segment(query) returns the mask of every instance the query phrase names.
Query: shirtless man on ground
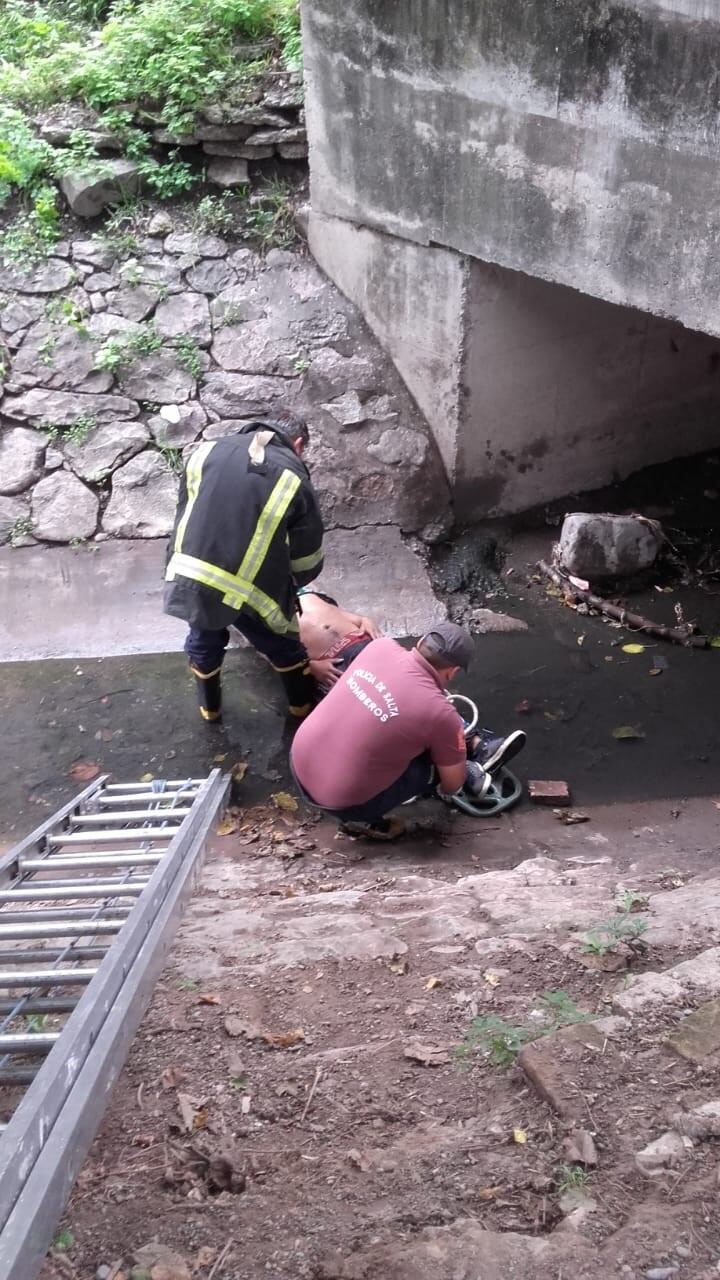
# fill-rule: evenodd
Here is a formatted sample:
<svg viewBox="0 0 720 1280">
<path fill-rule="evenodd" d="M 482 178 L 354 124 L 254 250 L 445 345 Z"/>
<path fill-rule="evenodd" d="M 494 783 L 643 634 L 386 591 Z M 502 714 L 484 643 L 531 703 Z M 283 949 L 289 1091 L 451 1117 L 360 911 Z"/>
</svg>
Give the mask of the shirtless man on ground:
<svg viewBox="0 0 720 1280">
<path fill-rule="evenodd" d="M 354 613 L 337 605 L 329 596 L 312 588 L 303 588 L 299 593 L 301 612 L 299 618 L 300 636 L 310 659 L 310 668 L 318 684 L 325 691 L 335 684 L 349 662 L 371 640 L 379 638 L 381 634 L 376 622 L 371 618 Z"/>
</svg>

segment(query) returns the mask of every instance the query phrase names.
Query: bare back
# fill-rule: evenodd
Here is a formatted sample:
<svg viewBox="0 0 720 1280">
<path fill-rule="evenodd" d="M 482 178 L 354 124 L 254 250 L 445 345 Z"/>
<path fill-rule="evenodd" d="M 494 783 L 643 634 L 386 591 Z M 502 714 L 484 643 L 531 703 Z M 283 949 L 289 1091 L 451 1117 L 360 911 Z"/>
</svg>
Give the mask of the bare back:
<svg viewBox="0 0 720 1280">
<path fill-rule="evenodd" d="M 357 631 L 361 623 L 361 618 L 311 592 L 303 592 L 301 599 L 302 611 L 299 618 L 300 636 L 310 659 L 321 659 L 337 644 L 347 636 Z"/>
</svg>

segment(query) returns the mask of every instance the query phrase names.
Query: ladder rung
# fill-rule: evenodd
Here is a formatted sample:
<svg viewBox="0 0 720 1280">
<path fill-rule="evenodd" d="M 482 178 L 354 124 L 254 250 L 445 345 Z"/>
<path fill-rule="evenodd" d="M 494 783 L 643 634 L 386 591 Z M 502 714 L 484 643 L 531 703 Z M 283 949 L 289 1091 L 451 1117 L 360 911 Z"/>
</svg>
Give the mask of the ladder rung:
<svg viewBox="0 0 720 1280">
<path fill-rule="evenodd" d="M 7 924 L 0 923 L 0 940 L 53 937 L 90 937 L 105 934 L 117 933 L 125 923 L 125 919 L 99 919 L 86 921 L 60 920 L 49 922 L 35 922 Z"/>
<path fill-rule="evenodd" d="M 118 867 L 156 866 L 164 856 L 164 852 L 155 852 L 147 853 L 128 850 L 120 853 L 93 855 L 90 851 L 86 854 L 68 855 L 50 854 L 44 858 L 23 858 L 19 860 L 19 869 L 23 873 L 45 870 L 73 870 L 81 868 L 98 869 Z"/>
<path fill-rule="evenodd" d="M 0 1085 L 4 1085 L 8 1087 L 31 1084 L 34 1079 L 37 1071 L 37 1067 L 0 1067 Z M 6 1128 L 7 1124 L 0 1124 L 0 1130 Z"/>
<path fill-rule="evenodd" d="M 68 907 L 28 908 L 15 911 L 3 910 L 0 914 L 0 921 L 4 924 L 24 924 L 28 921 L 65 921 L 69 920 L 82 921 L 90 923 L 97 920 L 126 916 L 133 910 L 131 906 L 116 905 L 110 906 L 94 907 L 89 905 L 84 907 Z"/>
<path fill-rule="evenodd" d="M 102 794 L 109 793 L 125 793 L 140 789 L 146 788 L 149 795 L 160 797 L 175 789 L 184 789 L 189 786 L 198 788 L 204 784 L 205 779 L 186 778 L 184 779 L 164 780 L 163 790 L 154 791 L 151 783 L 112 783 L 105 786 Z"/>
<path fill-rule="evenodd" d="M 35 1054 L 45 1054 L 51 1049 L 60 1036 L 58 1032 L 48 1033 L 39 1032 L 35 1033 L 8 1033 L 0 1034 L 0 1053 Z"/>
<path fill-rule="evenodd" d="M 132 821 L 165 822 L 170 819 L 183 818 L 191 812 L 191 807 L 181 808 L 166 807 L 158 809 L 142 810 L 143 809 L 113 812 L 85 813 L 74 815 L 71 819 L 72 825 L 85 825 L 128 822 Z"/>
<path fill-rule="evenodd" d="M 60 986 L 89 983 L 98 971 L 96 967 L 87 969 L 55 968 L 22 971 L 0 970 L 0 989 L 7 988 L 15 988 Z"/>
<path fill-rule="evenodd" d="M 139 895 L 145 886 L 139 885 L 129 885 L 108 884 L 100 882 L 88 885 L 58 888 L 49 881 L 38 887 L 0 890 L 0 902 L 33 901 L 48 901 L 56 899 L 71 900 L 85 898 L 131 897 Z M 0 912 L 0 924 L 3 916 Z"/>
<path fill-rule="evenodd" d="M 64 997 L 39 997 L 35 998 L 18 996 L 13 999 L 4 998 L 0 1000 L 0 1014 L 6 1015 L 18 1010 L 23 1016 L 33 1014 L 52 1014 L 72 1011 L 77 1003 L 77 997 L 68 996 Z"/>
<path fill-rule="evenodd" d="M 46 964 L 70 958 L 74 960 L 102 959 L 107 952 L 108 944 L 92 946 L 77 946 L 73 944 L 68 955 L 68 946 L 52 948 L 37 948 L 30 950 L 9 949 L 5 951 L 0 951 L 0 964 Z M 0 1012 L 2 1012 L 2 1002 L 0 1002 Z"/>
<path fill-rule="evenodd" d="M 78 878 L 58 878 L 53 876 L 46 879 L 38 875 L 25 877 L 16 884 L 17 888 L 28 887 L 45 886 L 60 889 L 91 887 L 94 883 L 92 877 L 86 875 Z M 102 884 L 120 889 L 126 886 L 136 886 L 145 887 L 150 879 L 147 875 L 107 876 L 103 877 Z M 43 869 L 47 869 L 44 864 Z"/>
<path fill-rule="evenodd" d="M 97 797 L 97 804 L 101 806 L 116 806 L 120 804 L 145 804 L 149 801 L 157 800 L 159 802 L 172 798 L 176 795 L 184 799 L 194 799 L 199 793 L 199 788 L 192 787 L 180 792 L 168 792 L 155 794 L 145 791 L 135 791 L 131 793 L 107 795 L 102 794 Z"/>
<path fill-rule="evenodd" d="M 78 847 L 87 846 L 91 848 L 100 843 L 125 843 L 140 842 L 144 844 L 153 845 L 161 841 L 170 841 L 176 832 L 162 829 L 157 830 L 153 829 L 134 828 L 134 829 L 103 831 L 87 831 L 74 834 L 70 833 L 64 833 L 52 834 L 48 836 L 48 843 L 55 847 Z"/>
</svg>

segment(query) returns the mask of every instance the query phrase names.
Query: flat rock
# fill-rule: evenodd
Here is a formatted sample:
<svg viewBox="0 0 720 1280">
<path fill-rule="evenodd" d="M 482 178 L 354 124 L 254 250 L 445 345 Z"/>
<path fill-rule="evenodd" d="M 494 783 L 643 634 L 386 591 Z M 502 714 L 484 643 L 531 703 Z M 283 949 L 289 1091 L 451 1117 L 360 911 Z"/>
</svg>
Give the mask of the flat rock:
<svg viewBox="0 0 720 1280">
<path fill-rule="evenodd" d="M 238 418 L 249 417 L 283 403 L 288 404 L 289 392 L 287 380 L 279 377 L 250 376 L 237 373 L 211 372 L 203 381 L 200 391 L 200 401 L 222 418 Z"/>
<path fill-rule="evenodd" d="M 18 268 L 9 266 L 0 266 L 0 288 L 11 290 L 23 294 L 47 294 L 66 289 L 73 283 L 74 277 L 72 266 L 64 259 L 51 257 L 39 263 L 27 271 L 23 271 Z"/>
<path fill-rule="evenodd" d="M 427 456 L 429 447 L 427 437 L 419 432 L 402 427 L 397 427 L 383 432 L 377 442 L 367 446 L 367 452 L 378 460 L 393 466 L 422 467 Z"/>
<path fill-rule="evenodd" d="M 713 947 L 700 953 L 691 959 L 680 963 L 661 973 L 646 972 L 629 978 L 624 989 L 613 996 L 613 1008 L 622 1013 L 636 1013 L 666 1002 L 678 1003 L 690 997 L 708 997 L 720 996 L 720 947 Z"/>
<path fill-rule="evenodd" d="M 97 482 L 110 474 L 120 465 L 146 446 L 150 438 L 148 430 L 141 422 L 121 421 L 109 423 L 94 430 L 82 444 L 76 444 L 69 440 L 64 443 L 64 454 L 73 472 L 79 477 L 90 482 Z"/>
<path fill-rule="evenodd" d="M 0 312 L 0 327 L 6 334 L 14 334 L 27 328 L 38 320 L 44 315 L 46 303 L 44 299 L 29 296 L 11 301 Z"/>
<path fill-rule="evenodd" d="M 110 243 L 101 237 L 92 237 L 87 239 L 73 241 L 71 250 L 73 259 L 90 265 L 99 270 L 107 270 L 111 268 L 116 258 L 116 252 Z"/>
<path fill-rule="evenodd" d="M 357 391 L 353 390 L 348 390 L 331 401 L 324 403 L 320 407 L 330 414 L 337 421 L 343 426 L 349 426 L 360 425 L 368 420 L 368 415 Z"/>
<path fill-rule="evenodd" d="M 212 347 L 212 356 L 223 369 L 250 374 L 281 374 L 290 378 L 299 371 L 294 367 L 298 357 L 297 347 L 281 317 L 268 317 L 254 320 L 249 323 L 228 325 L 216 331 Z"/>
<path fill-rule="evenodd" d="M 307 137 L 305 128 L 301 126 L 291 126 L 274 129 L 262 129 L 251 133 L 247 139 L 248 145 L 269 145 L 306 143 Z"/>
<path fill-rule="evenodd" d="M 684 1018 L 678 1030 L 668 1037 L 666 1044 L 669 1049 L 680 1057 L 700 1065 L 720 1065 L 720 999 L 715 999 L 702 1005 Z"/>
<path fill-rule="evenodd" d="M 163 210 L 159 210 L 151 216 L 147 229 L 149 236 L 161 236 L 165 237 L 173 231 L 173 220 L 170 214 Z"/>
<path fill-rule="evenodd" d="M 233 285 L 236 280 L 236 274 L 234 269 L 227 260 L 216 258 L 202 258 L 186 271 L 186 279 L 191 288 L 200 292 L 214 297 L 223 290 Z"/>
<path fill-rule="evenodd" d="M 76 539 L 84 540 L 93 536 L 97 527 L 99 504 L 97 496 L 75 476 L 63 470 L 59 470 L 39 481 L 32 492 L 32 513 L 33 533 L 37 538 L 48 541 L 66 543 Z"/>
<path fill-rule="evenodd" d="M 158 444 L 169 447 L 181 448 L 193 442 L 201 433 L 207 422 L 207 414 L 197 402 L 181 405 L 167 405 L 162 407 L 159 414 L 151 417 L 148 424 L 153 437 Z"/>
<path fill-rule="evenodd" d="M 120 537 L 152 538 L 168 536 L 172 528 L 177 501 L 178 477 L 170 470 L 162 457 L 156 453 L 145 451 L 132 459 L 113 474 L 110 500 L 104 514 L 102 525 L 105 532 Z"/>
<path fill-rule="evenodd" d="M 607 1038 L 590 1023 L 579 1023 L 544 1035 L 523 1047 L 518 1057 L 518 1063 L 542 1098 L 565 1120 L 579 1122 L 586 1114 L 581 1082 L 584 1067 L 600 1053 L 604 1053 L 604 1061 L 610 1067 L 614 1051 L 609 1048 Z"/>
<path fill-rule="evenodd" d="M 611 577 L 630 576 L 650 567 L 654 562 L 664 540 L 659 524 L 630 515 L 621 516 L 589 513 L 571 513 L 564 518 L 558 549 L 559 560 L 562 567 L 572 574 L 591 581 Z"/>
<path fill-rule="evenodd" d="M 13 540 L 13 532 L 18 528 L 18 523 L 29 519 L 30 509 L 28 502 L 23 498 L 4 496 L 0 498 L 0 545 L 5 545 Z M 2 465 L 2 457 L 0 452 L 0 469 Z"/>
<path fill-rule="evenodd" d="M 23 491 L 42 476 L 44 469 L 44 458 L 47 445 L 47 436 L 40 432 L 21 427 L 15 427 L 0 433 L 0 494 L 13 495 Z"/>
<path fill-rule="evenodd" d="M 232 142 L 212 141 L 203 142 L 203 152 L 207 155 L 218 157 L 228 157 L 246 160 L 255 160 L 268 159 L 274 155 L 274 148 L 270 146 L 249 146 L 241 141 L 237 140 Z"/>
<path fill-rule="evenodd" d="M 158 289 L 152 285 L 133 285 L 126 283 L 107 295 L 107 306 L 110 311 L 133 321 L 139 322 L 147 318 L 153 311 L 160 295 Z"/>
<path fill-rule="evenodd" d="M 211 335 L 210 311 L 207 299 L 202 293 L 184 292 L 169 297 L 158 304 L 155 315 L 155 327 L 162 338 L 167 339 L 178 337 L 192 338 L 198 345 L 204 346 L 210 343 Z"/>
<path fill-rule="evenodd" d="M 87 320 L 87 328 L 94 338 L 102 342 L 109 338 L 120 335 L 139 334 L 144 330 L 140 322 L 133 320 L 109 310 L 95 314 Z"/>
<path fill-rule="evenodd" d="M 287 120 L 277 111 L 267 109 L 274 106 L 282 106 L 282 103 L 270 103 L 266 94 L 263 104 L 243 103 L 213 103 L 201 109 L 201 116 L 209 124 L 219 126 L 226 124 L 234 125 L 241 124 L 249 126 L 248 132 L 261 126 L 276 127 L 280 128 L 287 125 Z M 300 90 L 300 103 L 293 102 L 292 106 L 302 106 L 302 90 Z"/>
<path fill-rule="evenodd" d="M 180 367 L 177 361 L 177 355 L 172 349 L 164 348 L 150 354 L 139 357 L 130 365 L 120 370 L 118 374 L 118 383 L 123 392 L 138 400 L 162 403 L 181 403 L 189 398 L 195 387 L 195 380 L 188 372 Z"/>
<path fill-rule="evenodd" d="M 333 395 L 338 396 L 344 393 L 346 389 L 353 389 L 357 391 L 370 391 L 376 389 L 380 378 L 370 361 L 358 356 L 345 356 L 329 345 L 320 349 L 314 354 L 306 377 L 315 394 L 326 400 Z M 314 271 L 308 281 L 308 286 L 322 284 Z M 291 288 L 296 289 L 298 272 L 292 272 L 290 278 Z"/>
<path fill-rule="evenodd" d="M 219 158 L 212 159 L 207 168 L 207 180 L 215 185 L 225 189 L 248 186 L 249 181 L 248 161 L 240 158 Z"/>
<path fill-rule="evenodd" d="M 528 624 L 522 619 L 486 608 L 479 608 L 472 611 L 471 616 L 474 631 L 481 634 L 508 633 L 520 633 L 529 631 Z"/>
<path fill-rule="evenodd" d="M 60 178 L 60 187 L 74 214 L 82 218 L 97 217 L 107 206 L 119 203 L 125 198 L 137 194 L 140 188 L 140 174 L 137 165 L 132 161 L 122 158 L 111 158 L 103 161 L 101 171 L 95 172 L 80 169 L 67 172 Z"/>
<path fill-rule="evenodd" d="M 168 236 L 164 243 L 164 249 L 166 253 L 188 255 L 198 258 L 223 258 L 228 254 L 229 248 L 227 241 L 216 235 L 191 232 L 174 232 Z"/>
<path fill-rule="evenodd" d="M 12 378 L 14 385 L 19 391 L 34 387 L 44 387 L 101 393 L 108 391 L 112 384 L 112 375 L 105 371 L 95 369 L 96 349 L 91 339 L 89 329 L 85 332 L 67 324 L 49 322 L 44 319 L 31 327 L 13 361 Z"/>
<path fill-rule="evenodd" d="M 135 417 L 140 410 L 137 402 L 124 396 L 105 394 L 78 394 L 41 388 L 35 388 L 17 396 L 6 396 L 2 403 L 2 412 L 9 417 L 24 420 L 35 420 L 60 426 L 69 426 L 82 417 L 93 416 L 99 424 L 119 418 Z"/>
<path fill-rule="evenodd" d="M 646 1177 L 653 1178 L 661 1176 L 669 1169 L 675 1168 L 679 1163 L 685 1159 L 692 1148 L 692 1141 L 678 1134 L 675 1130 L 670 1130 L 649 1144 L 635 1156 L 635 1161 L 638 1168 Z"/>
<path fill-rule="evenodd" d="M 184 289 L 182 270 L 177 259 L 163 255 L 148 254 L 137 259 L 135 265 L 136 269 L 134 282 L 135 286 L 157 286 L 164 294 L 180 292 Z"/>
</svg>

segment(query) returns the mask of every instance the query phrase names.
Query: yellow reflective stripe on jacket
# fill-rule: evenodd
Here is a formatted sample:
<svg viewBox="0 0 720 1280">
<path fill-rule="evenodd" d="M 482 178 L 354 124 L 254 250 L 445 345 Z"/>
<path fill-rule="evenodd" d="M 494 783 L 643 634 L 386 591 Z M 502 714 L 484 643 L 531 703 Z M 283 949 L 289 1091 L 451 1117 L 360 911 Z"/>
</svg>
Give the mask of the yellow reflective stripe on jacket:
<svg viewBox="0 0 720 1280">
<path fill-rule="evenodd" d="M 204 443 L 197 448 L 191 456 L 186 469 L 187 504 L 177 529 L 174 547 L 175 552 L 180 552 L 182 548 L 182 542 L 187 524 L 199 491 L 200 484 L 204 462 L 216 442 L 212 441 Z"/>
<path fill-rule="evenodd" d="M 270 629 L 279 634 L 298 630 L 296 618 L 287 619 L 275 601 L 251 583 L 237 575 L 233 575 L 210 563 L 177 551 L 172 557 L 168 567 L 167 577 L 170 581 L 178 574 L 223 593 L 223 603 L 239 612 L 245 604 L 253 608 L 266 623 Z"/>
<path fill-rule="evenodd" d="M 311 554 L 300 558 L 291 560 L 290 565 L 292 572 L 296 572 L 309 571 L 322 561 L 323 557 L 323 550 L 322 545 L 318 550 Z"/>
<path fill-rule="evenodd" d="M 294 473 L 286 469 L 280 475 L 260 515 L 252 538 L 238 570 L 238 577 L 253 583 L 268 552 L 270 545 L 291 502 L 301 485 L 301 479 Z"/>
</svg>

